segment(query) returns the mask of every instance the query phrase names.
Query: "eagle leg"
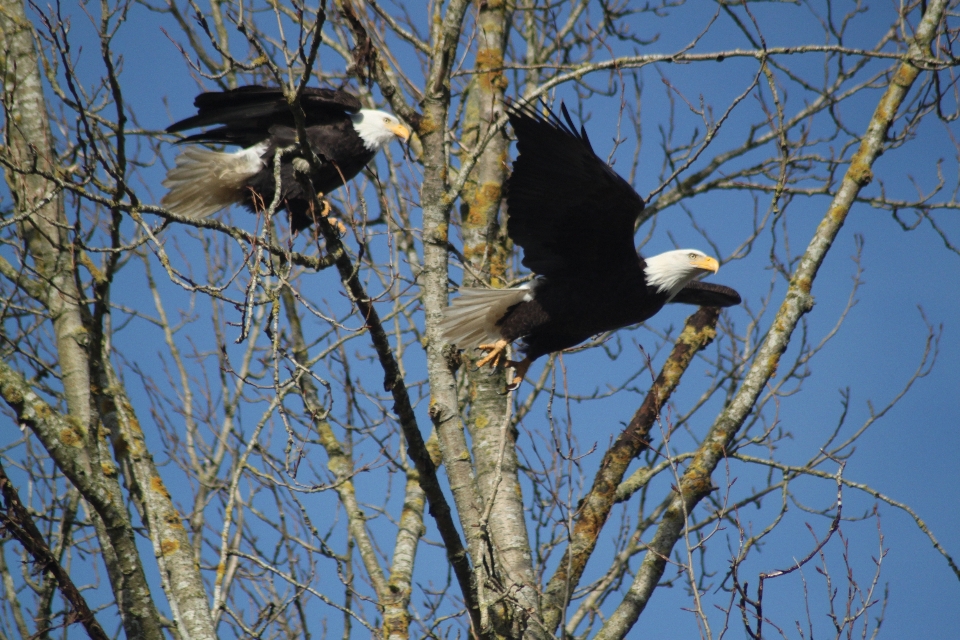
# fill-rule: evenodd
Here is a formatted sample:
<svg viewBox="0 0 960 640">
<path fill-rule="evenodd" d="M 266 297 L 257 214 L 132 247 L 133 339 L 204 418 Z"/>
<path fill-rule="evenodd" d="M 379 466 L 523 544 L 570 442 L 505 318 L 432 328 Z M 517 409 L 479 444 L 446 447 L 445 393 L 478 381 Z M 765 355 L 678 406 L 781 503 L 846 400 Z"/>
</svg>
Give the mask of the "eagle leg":
<svg viewBox="0 0 960 640">
<path fill-rule="evenodd" d="M 506 362 L 506 350 L 509 345 L 508 341 L 504 339 L 499 339 L 494 343 L 480 344 L 477 348 L 488 353 L 476 363 L 479 368 L 491 363 L 494 368 Z"/>
<path fill-rule="evenodd" d="M 318 193 L 317 197 L 321 203 L 321 210 L 319 215 L 326 218 L 328 217 L 332 210 L 331 206 L 322 193 Z"/>
<path fill-rule="evenodd" d="M 347 230 L 343 222 L 337 218 L 329 216 L 333 209 L 322 193 L 317 193 L 317 198 L 321 204 L 321 208 L 319 212 L 319 217 L 326 218 L 331 227 L 336 231 L 340 237 L 346 235 Z M 319 219 L 312 203 L 310 204 L 311 214 L 315 221 Z"/>
<path fill-rule="evenodd" d="M 511 382 L 506 387 L 506 391 L 514 391 L 520 386 L 531 364 L 530 359 L 525 357 L 523 360 L 518 361 L 506 360 L 506 366 L 513 369 L 513 377 Z"/>
<path fill-rule="evenodd" d="M 321 216 L 326 218 L 331 225 L 338 233 L 341 238 L 347 233 L 347 229 L 344 223 L 339 219 L 335 217 L 331 217 L 332 207 L 322 194 L 320 196 L 322 204 L 322 209 L 320 213 Z"/>
</svg>

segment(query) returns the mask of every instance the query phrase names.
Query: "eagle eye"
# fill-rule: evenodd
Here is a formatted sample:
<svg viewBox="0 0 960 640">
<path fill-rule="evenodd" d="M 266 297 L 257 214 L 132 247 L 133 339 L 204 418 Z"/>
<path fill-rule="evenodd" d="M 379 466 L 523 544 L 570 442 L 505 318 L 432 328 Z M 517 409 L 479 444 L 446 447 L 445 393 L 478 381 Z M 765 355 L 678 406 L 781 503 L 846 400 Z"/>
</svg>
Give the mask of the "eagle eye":
<svg viewBox="0 0 960 640">
<path fill-rule="evenodd" d="M 694 260 L 698 258 L 699 257 L 698 254 L 694 253 L 691 252 L 688 256 L 691 260 Z"/>
</svg>

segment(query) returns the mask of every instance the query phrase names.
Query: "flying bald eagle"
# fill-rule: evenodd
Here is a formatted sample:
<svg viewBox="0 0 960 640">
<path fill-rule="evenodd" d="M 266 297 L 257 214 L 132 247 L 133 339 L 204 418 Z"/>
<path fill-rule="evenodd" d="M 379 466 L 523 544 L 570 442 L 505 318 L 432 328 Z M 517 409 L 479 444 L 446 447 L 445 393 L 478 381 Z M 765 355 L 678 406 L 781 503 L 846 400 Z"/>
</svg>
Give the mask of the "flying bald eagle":
<svg viewBox="0 0 960 640">
<path fill-rule="evenodd" d="M 699 251 L 686 249 L 671 251 L 646 259 L 638 255 L 634 245 L 634 225 L 645 203 L 632 187 L 595 154 L 583 127 L 578 134 L 566 108 L 561 104 L 564 122 L 551 112 L 544 118 L 528 105 L 511 107 L 508 115 L 516 136 L 519 153 L 507 184 L 508 236 L 523 249 L 522 264 L 535 273 L 535 279 L 517 288 L 493 290 L 465 288 L 444 312 L 440 327 L 446 340 L 462 349 L 478 348 L 488 353 L 477 366 L 505 364 L 514 369 L 514 382 L 507 388 L 516 389 L 532 362 L 540 356 L 577 345 L 591 336 L 642 322 L 655 314 L 668 302 L 725 307 L 741 303 L 740 295 L 729 287 L 698 282 L 694 279 L 719 269 L 717 260 Z M 508 344 L 521 338 L 524 358 L 518 362 L 505 359 Z"/>
<path fill-rule="evenodd" d="M 274 159 L 276 150 L 295 144 L 297 138 L 293 114 L 281 88 L 252 85 L 221 92 L 200 93 L 193 102 L 199 112 L 166 128 L 170 133 L 220 125 L 186 137 L 180 143 L 210 143 L 241 146 L 241 150 L 232 153 L 211 150 L 198 146 L 187 147 L 178 157 L 162 184 L 170 190 L 160 201 L 172 213 L 191 218 L 206 217 L 231 204 L 240 203 L 253 212 L 262 212 L 269 207 L 275 195 Z M 305 193 L 293 172 L 300 171 L 307 173 L 318 196 L 329 193 L 357 175 L 381 147 L 396 137 L 408 140 L 410 131 L 393 116 L 382 111 L 363 109 L 357 97 L 342 90 L 305 88 L 301 98 L 308 144 L 320 159 L 320 171 L 312 172 L 307 162 L 295 152 L 284 154 L 280 166 L 280 206 L 287 209 L 295 233 L 313 224 L 310 194 Z"/>
</svg>

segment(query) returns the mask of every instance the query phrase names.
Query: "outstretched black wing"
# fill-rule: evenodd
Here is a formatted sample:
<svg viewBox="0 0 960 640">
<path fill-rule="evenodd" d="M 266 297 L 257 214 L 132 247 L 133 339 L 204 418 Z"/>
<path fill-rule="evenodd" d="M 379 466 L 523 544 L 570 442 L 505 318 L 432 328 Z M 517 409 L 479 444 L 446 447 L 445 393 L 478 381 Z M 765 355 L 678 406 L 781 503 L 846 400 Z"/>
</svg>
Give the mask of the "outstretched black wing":
<svg viewBox="0 0 960 640">
<path fill-rule="evenodd" d="M 696 281 L 691 281 L 669 302 L 689 304 L 700 306 L 728 307 L 737 305 L 741 303 L 741 298 L 738 292 L 732 288 L 721 285 Z"/>
<path fill-rule="evenodd" d="M 637 273 L 642 267 L 634 246 L 634 225 L 645 203 L 631 186 L 595 154 L 584 129 L 578 133 L 564 105 L 561 109 L 565 122 L 548 110 L 546 116 L 540 115 L 530 104 L 511 107 L 508 115 L 516 135 L 519 155 L 514 162 L 507 189 L 508 234 L 524 251 L 523 264 L 539 275 L 599 279 L 643 276 Z"/>
<path fill-rule="evenodd" d="M 195 99 L 194 104 L 198 111 L 196 115 L 177 122 L 167 128 L 167 132 L 176 132 L 216 125 L 222 126 L 186 137 L 180 142 L 209 142 L 240 145 L 248 147 L 264 140 L 269 136 L 271 127 L 278 126 L 295 127 L 295 122 L 291 111 L 281 88 L 250 85 L 226 91 L 201 93 Z M 304 89 L 301 99 L 307 126 L 325 125 L 342 121 L 348 114 L 356 112 L 362 107 L 357 97 L 342 90 L 309 87 Z"/>
</svg>

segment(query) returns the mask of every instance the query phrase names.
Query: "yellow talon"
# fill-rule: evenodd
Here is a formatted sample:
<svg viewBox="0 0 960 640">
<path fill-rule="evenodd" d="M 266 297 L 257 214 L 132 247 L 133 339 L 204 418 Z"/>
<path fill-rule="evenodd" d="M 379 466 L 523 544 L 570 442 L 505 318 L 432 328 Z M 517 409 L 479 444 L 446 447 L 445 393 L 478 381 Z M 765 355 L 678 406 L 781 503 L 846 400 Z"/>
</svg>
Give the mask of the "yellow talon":
<svg viewBox="0 0 960 640">
<path fill-rule="evenodd" d="M 477 362 L 477 368 L 493 363 L 491 364 L 495 367 L 499 366 L 502 362 L 506 362 L 506 350 L 510 343 L 502 338 L 494 343 L 481 344 L 476 348 L 489 353 Z"/>
<path fill-rule="evenodd" d="M 319 197 L 321 203 L 321 207 L 320 216 L 324 217 L 328 217 L 332 210 L 332 207 L 329 203 L 323 196 L 323 194 L 318 194 L 318 199 Z"/>
<path fill-rule="evenodd" d="M 522 382 L 532 362 L 527 357 L 519 361 L 515 361 L 506 359 L 506 350 L 509 345 L 508 341 L 504 339 L 500 339 L 494 343 L 480 344 L 477 348 L 488 353 L 484 357 L 477 361 L 477 368 L 490 364 L 495 368 L 503 365 L 505 368 L 513 370 L 512 381 L 507 384 L 507 390 L 512 391 L 518 388 Z"/>
<path fill-rule="evenodd" d="M 506 366 L 513 369 L 513 374 L 512 381 L 506 385 L 507 391 L 517 390 L 522 382 L 532 362 L 527 358 L 522 359 L 524 360 L 518 361 L 507 360 Z"/>
</svg>

